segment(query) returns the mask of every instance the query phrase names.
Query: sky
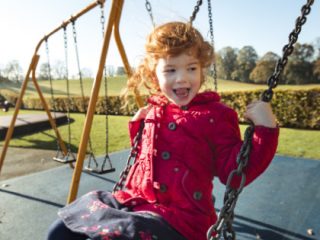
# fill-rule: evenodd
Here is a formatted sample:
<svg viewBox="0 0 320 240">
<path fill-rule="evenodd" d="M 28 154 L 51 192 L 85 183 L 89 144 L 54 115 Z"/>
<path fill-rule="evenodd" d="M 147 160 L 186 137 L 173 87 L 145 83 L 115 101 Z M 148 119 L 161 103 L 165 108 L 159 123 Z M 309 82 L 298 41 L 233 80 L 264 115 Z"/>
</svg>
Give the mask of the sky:
<svg viewBox="0 0 320 240">
<path fill-rule="evenodd" d="M 252 45 L 260 57 L 268 51 L 272 51 L 280 55 L 284 45 L 288 43 L 288 36 L 295 26 L 295 20 L 300 14 L 301 7 L 307 0 L 213 0 L 212 5 L 215 50 L 219 50 L 224 47 L 229 46 L 240 49 L 244 46 Z M 57 27 L 65 20 L 95 1 L 91 0 L 1 0 L 0 5 L 0 69 L 4 68 L 9 61 L 17 60 L 25 72 L 28 68 L 38 42 L 47 34 Z M 145 0 L 125 0 L 120 26 L 120 32 L 129 61 L 132 66 L 138 65 L 143 55 L 145 38 L 152 29 L 151 20 L 145 8 Z M 90 68 L 94 74 L 97 70 L 102 44 L 102 27 L 100 21 L 101 7 L 96 7 L 76 21 L 77 42 L 80 68 Z M 154 18 L 156 25 L 171 21 L 187 21 L 193 12 L 197 0 L 149 0 L 151 4 Z M 299 37 L 299 43 L 313 43 L 320 35 L 320 1 L 315 1 L 307 21 Z M 65 57 L 63 33 L 60 31 L 48 39 L 49 58 L 50 64 L 54 64 L 58 61 L 64 61 Z M 204 0 L 194 24 L 206 38 L 210 41 L 208 17 L 207 2 Z M 68 64 L 70 72 L 77 71 L 76 55 L 73 40 L 72 26 L 70 24 L 67 29 L 68 33 Z M 106 62 L 107 65 L 121 66 L 122 62 L 113 40 L 111 41 Z M 39 65 L 48 61 L 45 43 L 39 50 L 40 57 Z M 107 0 L 104 8 L 106 22 L 110 10 L 111 0 Z"/>
</svg>

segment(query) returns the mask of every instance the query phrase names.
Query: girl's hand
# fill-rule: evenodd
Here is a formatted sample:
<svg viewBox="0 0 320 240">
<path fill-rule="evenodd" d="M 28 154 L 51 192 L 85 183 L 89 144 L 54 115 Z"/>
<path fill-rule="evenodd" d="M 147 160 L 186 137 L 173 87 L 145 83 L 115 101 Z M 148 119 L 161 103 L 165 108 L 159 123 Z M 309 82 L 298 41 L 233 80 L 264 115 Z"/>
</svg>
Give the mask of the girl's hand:
<svg viewBox="0 0 320 240">
<path fill-rule="evenodd" d="M 132 121 L 138 121 L 142 119 L 146 119 L 145 118 L 147 114 L 151 108 L 153 106 L 149 105 L 144 107 L 143 107 L 138 110 L 131 120 Z"/>
<path fill-rule="evenodd" d="M 272 111 L 270 104 L 260 100 L 258 101 L 253 102 L 247 106 L 247 109 L 244 115 L 245 118 L 251 120 L 254 124 L 255 125 L 263 126 L 271 128 L 275 128 L 277 126 L 276 119 Z"/>
</svg>

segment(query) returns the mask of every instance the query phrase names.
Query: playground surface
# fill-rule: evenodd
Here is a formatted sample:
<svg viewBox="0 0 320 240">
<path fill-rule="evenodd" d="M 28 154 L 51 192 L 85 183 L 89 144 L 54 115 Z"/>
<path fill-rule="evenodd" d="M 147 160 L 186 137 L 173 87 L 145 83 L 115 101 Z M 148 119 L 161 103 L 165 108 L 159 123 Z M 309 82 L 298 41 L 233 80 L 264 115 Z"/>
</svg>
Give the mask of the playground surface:
<svg viewBox="0 0 320 240">
<path fill-rule="evenodd" d="M 55 167 L 61 166 L 61 164 L 51 159 L 56 155 L 56 150 L 48 150 L 29 148 L 23 148 L 9 147 L 7 151 L 6 157 L 0 174 L 0 181 L 11 178 L 26 175 L 37 172 L 49 169 Z M 2 152 L 2 148 L 0 145 L 0 152 Z"/>
<path fill-rule="evenodd" d="M 313 240 L 320 239 L 320 190 L 319 186 L 320 178 L 320 161 L 277 156 L 264 174 L 252 184 L 246 188 L 240 196 L 235 212 L 236 216 L 234 226 L 239 240 L 250 239 L 283 240 Z M 57 217 L 56 213 L 59 208 L 65 205 L 68 194 L 73 171 L 67 164 L 57 167 L 23 176 L 8 179 L 0 181 L 0 240 L 23 239 L 44 240 L 48 227 Z M 126 162 L 128 151 L 122 151 L 110 155 L 115 172 L 102 175 L 83 173 L 81 178 L 78 196 L 92 190 L 100 189 L 105 190 L 111 190 Z M 219 182 L 215 180 L 215 188 L 213 194 L 216 198 L 216 206 L 219 210 L 222 203 L 224 188 Z"/>
<path fill-rule="evenodd" d="M 36 172 L 45 170 L 50 168 L 59 166 L 60 164 L 54 161 L 52 161 L 52 157 L 56 156 L 56 151 L 50 150 L 39 149 L 29 148 L 22 148 L 8 147 L 5 158 L 0 175 L 0 181 L 10 178 L 24 175 Z M 18 115 L 15 124 L 14 132 L 12 137 L 17 137 L 25 135 L 42 130 L 51 128 L 48 118 L 47 114 L 40 113 L 42 114 L 24 114 Z M 8 129 L 11 123 L 12 117 L 11 115 L 9 116 L 0 116 L 0 140 L 4 140 Z M 53 113 L 52 116 L 57 126 L 67 123 L 67 118 L 66 114 L 62 113 Z M 2 153 L 4 147 L 0 146 L 0 152 Z"/>
</svg>

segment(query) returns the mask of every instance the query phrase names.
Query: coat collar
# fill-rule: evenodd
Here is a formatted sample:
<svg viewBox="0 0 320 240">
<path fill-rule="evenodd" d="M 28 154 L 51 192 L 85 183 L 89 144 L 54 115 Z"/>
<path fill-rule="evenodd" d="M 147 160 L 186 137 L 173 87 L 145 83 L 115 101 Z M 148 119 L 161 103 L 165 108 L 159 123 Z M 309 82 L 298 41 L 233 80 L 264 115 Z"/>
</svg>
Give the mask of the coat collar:
<svg viewBox="0 0 320 240">
<path fill-rule="evenodd" d="M 187 106 L 188 107 L 192 106 L 193 105 L 203 104 L 211 102 L 218 102 L 220 101 L 220 97 L 218 93 L 212 91 L 208 91 L 206 92 L 198 93 L 191 101 Z M 148 103 L 157 106 L 164 106 L 170 104 L 169 100 L 164 96 L 160 95 L 153 95 L 148 99 Z"/>
</svg>

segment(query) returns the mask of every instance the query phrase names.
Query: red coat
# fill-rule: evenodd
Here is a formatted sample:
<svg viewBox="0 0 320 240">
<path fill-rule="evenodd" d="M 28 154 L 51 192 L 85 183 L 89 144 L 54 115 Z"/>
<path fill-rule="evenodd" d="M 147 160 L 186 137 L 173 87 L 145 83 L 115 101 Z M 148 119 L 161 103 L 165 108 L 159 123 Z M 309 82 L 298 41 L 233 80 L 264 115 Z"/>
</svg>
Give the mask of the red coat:
<svg viewBox="0 0 320 240">
<path fill-rule="evenodd" d="M 205 92 L 197 95 L 186 107 L 180 108 L 160 97 L 152 97 L 148 102 L 154 106 L 146 116 L 139 154 L 135 163 L 132 167 L 128 176 L 125 190 L 116 192 L 114 195 L 119 202 L 134 207 L 134 211 L 151 211 L 162 216 L 172 226 L 188 239 L 197 240 L 206 240 L 206 231 L 216 220 L 216 215 L 212 195 L 213 186 L 212 181 L 214 176 L 218 176 L 222 183 L 226 183 L 229 173 L 236 168 L 236 157 L 242 144 L 236 112 L 221 103 L 219 95 L 213 92 Z M 276 150 L 279 132 L 278 128 L 273 129 L 259 126 L 255 126 L 252 149 L 247 167 L 245 171 L 247 179 L 246 184 L 250 183 L 266 169 L 273 158 Z M 131 141 L 138 131 L 140 122 L 129 122 Z M 234 186 L 240 183 L 234 181 Z"/>
</svg>

